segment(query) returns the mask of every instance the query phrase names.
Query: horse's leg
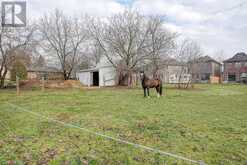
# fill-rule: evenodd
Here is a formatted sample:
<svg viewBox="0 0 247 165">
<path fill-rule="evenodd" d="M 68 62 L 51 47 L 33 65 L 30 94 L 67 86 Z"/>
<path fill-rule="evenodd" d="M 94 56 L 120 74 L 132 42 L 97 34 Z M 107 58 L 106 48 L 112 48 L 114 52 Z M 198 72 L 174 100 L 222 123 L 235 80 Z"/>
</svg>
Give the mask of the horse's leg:
<svg viewBox="0 0 247 165">
<path fill-rule="evenodd" d="M 157 96 L 159 99 L 160 95 L 160 88 L 158 87 L 156 87 Z"/>
<path fill-rule="evenodd" d="M 161 80 L 159 88 L 160 96 L 163 96 L 162 89 L 163 91 L 163 85 Z"/>
<path fill-rule="evenodd" d="M 144 92 L 144 97 L 146 97 L 146 88 L 143 88 Z"/>
<path fill-rule="evenodd" d="M 148 98 L 150 98 L 149 89 L 150 88 L 147 88 L 147 92 Z"/>
</svg>

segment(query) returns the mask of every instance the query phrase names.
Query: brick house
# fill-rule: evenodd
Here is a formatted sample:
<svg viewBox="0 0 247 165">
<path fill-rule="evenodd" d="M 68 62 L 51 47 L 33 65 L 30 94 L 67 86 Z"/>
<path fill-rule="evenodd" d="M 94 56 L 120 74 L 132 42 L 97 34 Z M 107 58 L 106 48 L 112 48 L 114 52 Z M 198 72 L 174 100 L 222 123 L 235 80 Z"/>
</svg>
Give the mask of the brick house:
<svg viewBox="0 0 247 165">
<path fill-rule="evenodd" d="M 205 57 L 201 57 L 195 60 L 190 62 L 189 72 L 192 73 L 192 78 L 195 82 L 202 83 L 219 83 L 221 82 L 222 64 L 219 62 L 208 56 L 203 56 Z"/>
<path fill-rule="evenodd" d="M 241 82 L 246 81 L 247 69 L 247 55 L 243 52 L 239 52 L 241 53 L 238 53 L 231 58 L 227 60 L 224 61 L 224 81 L 227 82 Z"/>
</svg>

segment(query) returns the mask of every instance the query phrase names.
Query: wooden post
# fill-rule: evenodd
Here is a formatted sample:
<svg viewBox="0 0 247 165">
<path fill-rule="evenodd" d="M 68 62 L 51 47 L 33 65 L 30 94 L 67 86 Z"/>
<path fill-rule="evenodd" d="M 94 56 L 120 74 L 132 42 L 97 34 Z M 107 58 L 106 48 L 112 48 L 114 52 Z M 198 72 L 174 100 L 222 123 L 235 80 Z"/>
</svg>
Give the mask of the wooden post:
<svg viewBox="0 0 247 165">
<path fill-rule="evenodd" d="M 18 97 L 20 94 L 20 89 L 19 78 L 20 77 L 16 76 L 16 87 Z"/>
<path fill-rule="evenodd" d="M 45 79 L 43 75 L 42 77 L 42 92 L 46 91 L 45 90 Z"/>
</svg>

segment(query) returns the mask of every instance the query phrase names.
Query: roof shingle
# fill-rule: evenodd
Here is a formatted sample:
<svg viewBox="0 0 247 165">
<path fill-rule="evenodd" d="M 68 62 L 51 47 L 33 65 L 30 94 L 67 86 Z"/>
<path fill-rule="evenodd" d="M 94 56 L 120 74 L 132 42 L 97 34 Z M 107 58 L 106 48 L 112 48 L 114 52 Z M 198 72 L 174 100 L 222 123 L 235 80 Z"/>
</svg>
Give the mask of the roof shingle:
<svg viewBox="0 0 247 165">
<path fill-rule="evenodd" d="M 247 61 L 247 54 L 243 52 L 239 52 L 241 53 L 238 53 L 231 58 L 227 60 L 224 61 L 224 63 L 237 62 L 242 62 Z"/>
</svg>

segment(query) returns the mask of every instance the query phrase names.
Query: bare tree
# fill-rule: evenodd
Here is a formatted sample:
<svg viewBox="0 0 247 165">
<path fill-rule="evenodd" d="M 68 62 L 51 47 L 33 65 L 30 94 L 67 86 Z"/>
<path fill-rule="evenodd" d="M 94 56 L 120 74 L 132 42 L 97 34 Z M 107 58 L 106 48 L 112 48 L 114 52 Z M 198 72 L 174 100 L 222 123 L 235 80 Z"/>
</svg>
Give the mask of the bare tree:
<svg viewBox="0 0 247 165">
<path fill-rule="evenodd" d="M 91 40 L 93 41 L 90 41 L 85 51 L 85 60 L 81 63 L 86 64 L 90 67 L 94 67 L 100 62 L 101 58 L 104 53 L 104 52 L 97 42 L 95 40 Z"/>
<path fill-rule="evenodd" d="M 72 18 L 64 15 L 62 12 L 56 9 L 54 13 L 51 13 L 42 17 L 39 28 L 42 35 L 43 39 L 42 47 L 48 52 L 56 55 L 57 59 L 58 59 L 62 69 L 65 80 L 69 79 L 73 70 L 80 60 L 80 54 L 82 56 L 81 47 L 87 39 L 88 34 L 86 30 L 85 19 Z"/>
<path fill-rule="evenodd" d="M 45 58 L 41 55 L 40 55 L 35 59 L 33 61 L 33 65 L 39 67 L 45 67 L 47 65 L 46 62 Z"/>
<path fill-rule="evenodd" d="M 25 49 L 32 44 L 33 38 L 33 34 L 35 30 L 35 26 L 29 26 L 20 28 L 12 27 L 6 27 L 2 26 L 1 28 L 0 26 L 0 88 L 4 88 L 4 83 L 7 73 L 10 68 L 12 63 L 15 59 L 15 52 L 19 49 Z"/>
<path fill-rule="evenodd" d="M 178 72 L 179 77 L 178 82 L 178 87 L 181 88 L 183 83 L 183 87 L 185 88 L 188 88 L 190 83 L 193 87 L 194 79 L 194 75 L 193 77 L 194 72 L 194 68 L 193 65 L 197 58 L 198 59 L 202 54 L 202 50 L 200 46 L 195 41 L 188 39 L 184 39 L 181 43 L 177 45 L 176 54 L 175 52 L 176 59 L 181 65 L 181 69 L 179 73 Z M 189 80 L 185 85 L 183 81 L 182 75 L 186 74 L 187 73 L 191 74 L 191 76 Z"/>
<path fill-rule="evenodd" d="M 170 52 L 175 48 L 175 39 L 177 38 L 177 34 L 171 32 L 164 27 L 164 23 L 163 19 L 159 16 L 151 16 L 148 20 L 148 31 L 149 29 L 148 42 L 147 53 L 153 67 L 153 77 L 157 77 L 157 73 L 161 66 L 160 62 L 164 59 L 168 57 Z"/>
<path fill-rule="evenodd" d="M 218 50 L 214 53 L 214 57 L 218 62 L 223 63 L 224 60 L 226 55 L 225 54 L 224 50 Z"/>
<path fill-rule="evenodd" d="M 140 60 L 143 60 L 147 55 L 144 50 L 147 46 L 147 42 L 148 36 L 149 31 L 147 27 L 147 23 L 144 17 L 139 14 L 139 13 L 134 11 L 126 10 L 124 13 L 118 14 L 108 18 L 107 21 L 97 20 L 93 20 L 89 27 L 90 33 L 94 39 L 101 48 L 103 50 L 104 54 L 112 65 L 116 68 L 118 68 L 120 62 L 121 64 L 121 71 L 120 75 L 123 74 L 123 69 L 126 74 L 128 79 L 128 85 L 131 85 L 131 76 L 137 65 Z"/>
</svg>

